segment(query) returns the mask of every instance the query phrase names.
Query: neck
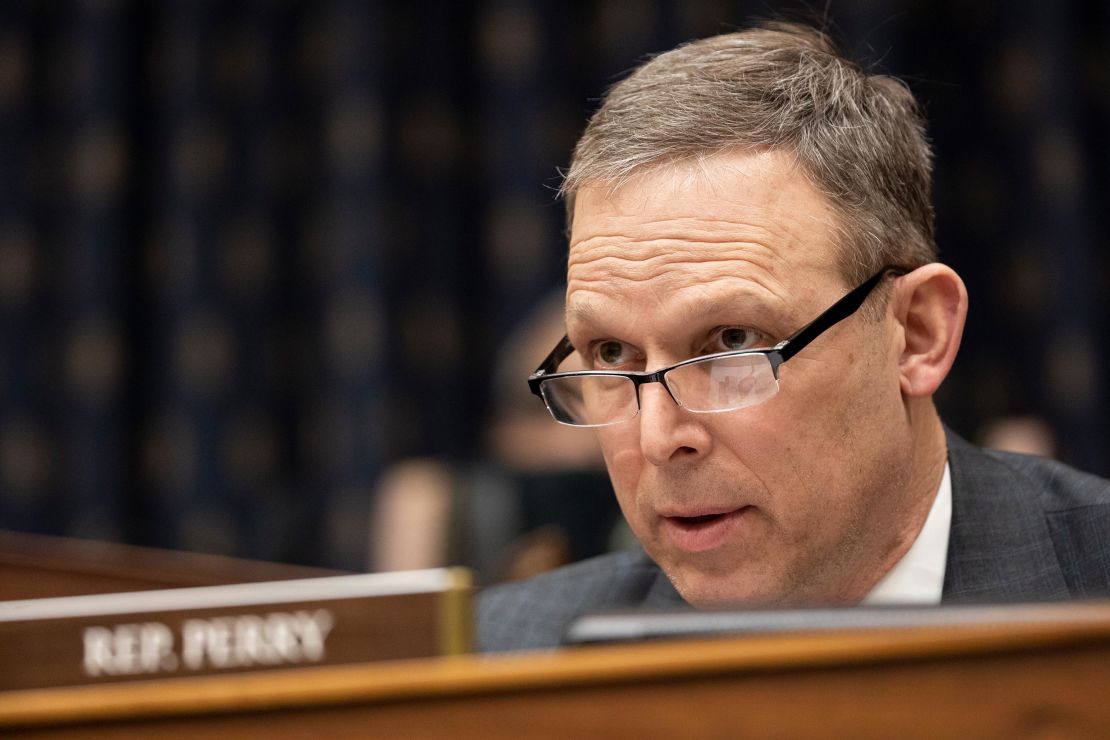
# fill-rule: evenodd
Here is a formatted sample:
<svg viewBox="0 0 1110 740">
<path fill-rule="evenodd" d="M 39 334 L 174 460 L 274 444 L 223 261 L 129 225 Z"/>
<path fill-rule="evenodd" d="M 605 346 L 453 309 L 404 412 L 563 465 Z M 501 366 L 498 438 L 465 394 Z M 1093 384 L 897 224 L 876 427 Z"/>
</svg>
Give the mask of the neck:
<svg viewBox="0 0 1110 740">
<path fill-rule="evenodd" d="M 910 479 L 915 501 L 924 503 L 922 512 L 914 530 L 914 539 L 924 522 L 943 476 L 944 467 L 947 461 L 947 443 L 944 429 L 931 398 L 914 400 L 908 408 L 912 441 L 912 458 Z"/>
<path fill-rule="evenodd" d="M 907 467 L 891 483 L 891 489 L 887 494 L 893 497 L 884 522 L 877 524 L 876 529 L 891 533 L 883 542 L 876 542 L 877 548 L 868 559 L 871 563 L 841 592 L 840 603 L 859 603 L 875 586 L 907 553 L 918 537 L 927 519 L 942 480 L 947 457 L 947 445 L 943 427 L 931 399 L 913 399 L 907 407 L 907 418 L 909 422 L 909 461 Z"/>
<path fill-rule="evenodd" d="M 882 559 L 882 567 L 859 598 L 863 598 L 906 554 L 917 539 L 927 519 L 939 489 L 947 460 L 947 444 L 943 427 L 931 398 L 911 400 L 907 408 L 912 442 L 909 468 L 903 489 L 904 495 L 898 520 L 892 523 L 893 536 L 888 542 L 888 551 Z"/>
</svg>

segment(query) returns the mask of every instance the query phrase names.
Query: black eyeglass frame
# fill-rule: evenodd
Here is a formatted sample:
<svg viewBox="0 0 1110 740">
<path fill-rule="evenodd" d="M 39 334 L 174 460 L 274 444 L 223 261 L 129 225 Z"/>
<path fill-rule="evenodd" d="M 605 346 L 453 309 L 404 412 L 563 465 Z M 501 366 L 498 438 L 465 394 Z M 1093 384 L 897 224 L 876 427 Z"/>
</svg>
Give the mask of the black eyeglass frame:
<svg viewBox="0 0 1110 740">
<path fill-rule="evenodd" d="M 765 355 L 777 382 L 780 365 L 789 360 L 824 332 L 858 311 L 876 286 L 887 276 L 899 277 L 910 272 L 910 268 L 887 266 L 849 292 L 814 319 L 789 337 L 770 348 L 726 351 L 687 359 L 669 366 L 653 371 L 586 370 L 557 373 L 556 369 L 575 349 L 566 334 L 528 379 L 529 390 L 548 404 L 542 392 L 543 381 L 565 377 L 597 376 L 624 377 L 633 382 L 638 407 L 640 385 L 660 382 L 677 405 L 678 403 L 665 378 L 666 374 L 683 366 L 717 359 L 753 355 Z"/>
</svg>

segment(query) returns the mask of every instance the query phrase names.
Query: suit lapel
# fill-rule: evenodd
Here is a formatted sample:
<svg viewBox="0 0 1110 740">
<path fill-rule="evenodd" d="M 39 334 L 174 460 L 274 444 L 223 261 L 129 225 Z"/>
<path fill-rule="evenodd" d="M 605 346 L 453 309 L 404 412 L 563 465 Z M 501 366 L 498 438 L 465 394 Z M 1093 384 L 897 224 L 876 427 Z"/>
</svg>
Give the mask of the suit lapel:
<svg viewBox="0 0 1110 740">
<path fill-rule="evenodd" d="M 1028 601 L 1065 599 L 1070 595 L 1050 536 L 1044 512 L 1039 501 L 1039 493 L 1026 478 L 1012 468 L 946 430 L 948 438 L 949 460 L 952 479 L 953 511 L 942 601 Z"/>
</svg>

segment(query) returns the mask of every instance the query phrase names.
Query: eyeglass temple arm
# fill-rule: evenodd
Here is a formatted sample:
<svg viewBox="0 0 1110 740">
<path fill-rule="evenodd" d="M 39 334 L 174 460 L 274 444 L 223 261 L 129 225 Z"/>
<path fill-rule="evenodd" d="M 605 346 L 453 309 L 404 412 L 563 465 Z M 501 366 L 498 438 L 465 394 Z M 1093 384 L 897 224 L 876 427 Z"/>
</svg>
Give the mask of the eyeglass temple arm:
<svg viewBox="0 0 1110 740">
<path fill-rule="evenodd" d="M 856 312 L 879 282 L 888 275 L 900 276 L 906 274 L 907 270 L 900 268 L 888 267 L 881 270 L 866 281 L 845 295 L 822 314 L 779 345 L 777 349 L 783 363 L 804 348 L 818 336 L 833 326 Z"/>
<path fill-rule="evenodd" d="M 542 397 L 539 387 L 540 376 L 555 372 L 559 365 L 575 350 L 568 337 L 565 335 L 556 346 L 542 362 L 529 379 L 529 385 L 532 392 L 536 395 Z"/>
</svg>

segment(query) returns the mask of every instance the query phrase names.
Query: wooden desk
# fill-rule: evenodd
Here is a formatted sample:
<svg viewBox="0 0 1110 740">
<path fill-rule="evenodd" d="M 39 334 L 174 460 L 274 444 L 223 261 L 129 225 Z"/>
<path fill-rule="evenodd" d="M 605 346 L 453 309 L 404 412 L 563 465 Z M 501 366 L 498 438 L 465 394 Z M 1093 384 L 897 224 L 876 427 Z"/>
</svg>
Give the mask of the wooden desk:
<svg viewBox="0 0 1110 740">
<path fill-rule="evenodd" d="M 581 648 L 554 654 L 450 658 L 113 685 L 0 694 L 0 729 L 22 738 L 369 737 L 531 738 L 825 737 L 1110 737 L 1110 608 L 1105 617 L 1085 623 L 918 629 L 666 642 L 628 646 Z"/>
<path fill-rule="evenodd" d="M 298 579 L 338 575 L 336 571 L 307 567 L 202 554 L 14 532 L 0 530 L 0 601 L 168 588 Z"/>
</svg>

